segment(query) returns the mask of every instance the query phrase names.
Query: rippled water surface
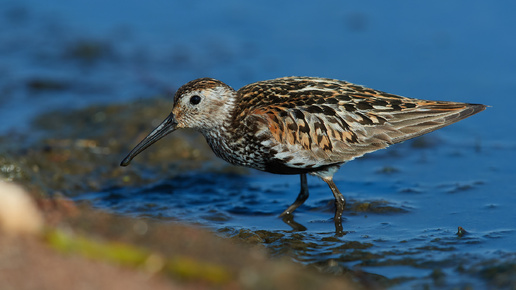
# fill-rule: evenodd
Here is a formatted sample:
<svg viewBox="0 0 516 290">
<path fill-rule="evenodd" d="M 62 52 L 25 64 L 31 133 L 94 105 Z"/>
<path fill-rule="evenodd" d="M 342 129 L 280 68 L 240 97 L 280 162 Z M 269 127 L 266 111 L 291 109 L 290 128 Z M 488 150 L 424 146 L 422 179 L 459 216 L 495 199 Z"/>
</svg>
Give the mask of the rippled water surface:
<svg viewBox="0 0 516 290">
<path fill-rule="evenodd" d="M 352 1 L 346 4 L 336 1 L 303 5 L 263 1 L 258 5 L 250 2 L 154 1 L 143 5 L 136 1 L 2 1 L 0 20 L 0 132 L 29 130 L 32 118 L 49 111 L 67 111 L 101 103 L 122 103 L 137 99 L 143 102 L 155 95 L 170 95 L 178 86 L 194 78 L 209 76 L 220 79 L 236 88 L 255 81 L 291 75 L 323 76 L 351 81 L 389 92 L 412 97 L 487 104 L 491 106 L 486 111 L 420 139 L 400 144 L 346 164 L 335 176 L 335 182 L 348 201 L 344 215 L 345 236 L 334 235 L 332 194 L 326 184 L 316 178 L 309 178 L 310 199 L 295 211 L 294 220 L 286 223 L 277 217 L 298 195 L 300 177 L 273 175 L 255 171 L 244 174 L 209 173 L 202 170 L 183 172 L 140 187 L 107 187 L 95 192 L 71 192 L 74 198 L 114 213 L 196 224 L 212 229 L 223 236 L 237 237 L 252 243 L 264 243 L 274 255 L 286 256 L 328 272 L 341 273 L 352 270 L 386 280 L 395 287 L 431 285 L 437 287 L 507 285 L 503 277 L 493 278 L 496 273 L 515 273 L 516 256 L 516 169 L 516 127 L 512 119 L 516 101 L 516 38 L 512 37 L 516 21 L 512 3 L 477 1 L 469 2 L 408 4 L 404 1 Z M 145 164 L 146 159 L 140 156 L 133 163 Z M 150 132 L 153 125 L 141 129 L 143 134 Z M 104 111 L 93 116 L 102 120 Z M 467 232 L 458 236 L 459 226 Z M 117 152 L 121 160 L 127 152 Z"/>
<path fill-rule="evenodd" d="M 407 143 L 349 163 L 336 174 L 335 181 L 348 200 L 343 228 L 348 232 L 341 238 L 334 234 L 332 194 L 325 183 L 315 178 L 309 178 L 310 199 L 295 212 L 294 222 L 302 225 L 292 227 L 277 217 L 295 198 L 299 189 L 299 176 L 280 176 L 253 171 L 248 175 L 239 175 L 193 172 L 137 188 L 109 188 L 103 191 L 80 195 L 77 199 L 90 201 L 96 206 L 111 212 L 198 224 L 215 230 L 226 236 L 236 236 L 265 243 L 276 255 L 289 255 L 300 262 L 320 267 L 327 271 L 339 273 L 349 269 L 360 270 L 405 282 L 400 285 L 434 283 L 446 285 L 484 285 L 477 272 L 488 264 L 494 266 L 516 260 L 516 231 L 514 223 L 516 215 L 512 205 L 516 202 L 514 190 L 500 191 L 498 183 L 510 177 L 506 170 L 512 161 L 493 166 L 491 160 L 502 156 L 513 149 L 463 143 L 417 149 Z M 467 233 L 458 235 L 458 227 L 462 227 Z"/>
</svg>

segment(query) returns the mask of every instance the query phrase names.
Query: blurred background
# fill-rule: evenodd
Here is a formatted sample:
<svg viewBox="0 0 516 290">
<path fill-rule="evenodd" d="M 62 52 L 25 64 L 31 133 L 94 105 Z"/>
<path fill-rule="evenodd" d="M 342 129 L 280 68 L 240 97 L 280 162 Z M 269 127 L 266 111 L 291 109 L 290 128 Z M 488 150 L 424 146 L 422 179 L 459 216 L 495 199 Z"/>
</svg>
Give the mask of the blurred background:
<svg viewBox="0 0 516 290">
<path fill-rule="evenodd" d="M 187 81 L 201 77 L 212 77 L 222 80 L 236 89 L 251 82 L 285 76 L 317 76 L 341 79 L 397 94 L 412 97 L 488 104 L 494 108 L 461 125 L 473 134 L 489 134 L 489 139 L 502 138 L 507 131 L 506 118 L 516 103 L 512 94 L 516 86 L 516 39 L 513 35 L 516 20 L 512 15 L 516 5 L 509 1 L 468 1 L 409 3 L 405 1 L 325 1 L 321 3 L 302 3 L 287 1 L 263 1 L 256 3 L 237 1 L 154 1 L 144 4 L 139 1 L 39 1 L 33 0 L 3 1 L 0 10 L 0 130 L 6 130 L 25 125 L 34 115 L 46 110 L 75 108 L 101 102 L 119 102 L 166 93 L 170 94 Z"/>
<path fill-rule="evenodd" d="M 17 152 L 28 159 L 48 158 L 33 174 L 44 176 L 47 169 L 57 171 L 55 180 L 75 177 L 73 184 L 61 183 L 50 189 L 89 201 L 95 207 L 114 213 L 201 224 L 226 236 L 238 236 L 238 232 L 249 230 L 269 241 L 266 245 L 276 256 L 291 255 L 293 259 L 332 272 L 342 273 L 351 268 L 399 281 L 409 276 L 417 287 L 431 281 L 446 281 L 445 285 L 483 287 L 500 278 L 491 274 L 506 271 L 504 278 L 514 283 L 516 258 L 516 183 L 516 126 L 512 119 L 516 105 L 516 2 L 506 1 L 316 1 L 210 1 L 46 0 L 0 1 L 0 135 L 33 134 L 35 120 L 52 119 L 47 112 L 69 113 L 55 119 L 68 129 L 48 132 L 60 136 L 31 150 Z M 193 170 L 184 170 L 177 161 L 208 163 L 193 147 L 203 142 L 180 135 L 163 142 L 129 168 L 119 169 L 118 163 L 127 151 L 153 127 L 147 120 L 155 117 L 158 122 L 167 115 L 154 116 L 119 129 L 136 106 L 166 97 L 170 108 L 174 91 L 188 81 L 202 77 L 216 78 L 237 89 L 249 83 L 285 76 L 317 76 L 344 80 L 391 93 L 414 98 L 486 104 L 490 106 L 486 111 L 416 141 L 404 143 L 346 164 L 335 176 L 336 182 L 351 203 L 345 214 L 347 235 L 336 239 L 332 230 L 332 197 L 322 181 L 310 178 L 311 198 L 296 211 L 296 220 L 308 228 L 297 233 L 276 217 L 295 198 L 299 189 L 299 177 L 261 174 L 219 174 L 200 166 Z M 118 105 L 119 111 L 94 108 L 83 111 L 72 120 L 75 111 L 92 105 Z M 176 160 L 164 158 L 158 152 L 168 146 Z M 459 225 L 469 232 L 464 238 L 456 234 Z M 83 115 L 101 113 L 98 123 Z M 177 148 L 196 153 L 185 158 Z M 72 174 L 62 174 L 70 164 L 75 168 Z M 292 240 L 307 247 L 290 247 Z M 6 137 L 3 142 L 16 142 L 16 138 Z M 106 139 L 97 143 L 96 135 Z"/>
</svg>

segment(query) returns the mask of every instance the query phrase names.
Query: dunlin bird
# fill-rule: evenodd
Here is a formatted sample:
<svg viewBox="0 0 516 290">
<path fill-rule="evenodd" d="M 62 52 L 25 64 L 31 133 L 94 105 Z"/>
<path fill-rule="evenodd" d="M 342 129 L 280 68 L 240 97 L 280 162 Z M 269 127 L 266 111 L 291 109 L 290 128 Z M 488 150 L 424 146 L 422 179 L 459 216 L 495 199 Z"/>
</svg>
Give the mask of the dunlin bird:
<svg viewBox="0 0 516 290">
<path fill-rule="evenodd" d="M 402 97 L 339 80 L 311 77 L 285 77 L 249 84 L 236 91 L 221 81 L 209 78 L 196 79 L 184 85 L 175 93 L 172 111 L 169 116 L 131 151 L 121 164 L 126 167 L 134 157 L 159 139 L 179 128 L 192 128 L 202 133 L 215 154 L 229 163 L 278 174 L 299 174 L 301 178 L 301 190 L 296 200 L 280 216 L 288 216 L 308 198 L 306 174 L 318 176 L 328 184 L 334 196 L 336 209 L 334 219 L 337 232 L 342 232 L 341 216 L 345 205 L 345 199 L 333 181 L 333 174 L 346 162 L 370 152 L 425 134 L 456 122 L 484 110 L 486 105 L 439 101 L 432 101 Z"/>
</svg>

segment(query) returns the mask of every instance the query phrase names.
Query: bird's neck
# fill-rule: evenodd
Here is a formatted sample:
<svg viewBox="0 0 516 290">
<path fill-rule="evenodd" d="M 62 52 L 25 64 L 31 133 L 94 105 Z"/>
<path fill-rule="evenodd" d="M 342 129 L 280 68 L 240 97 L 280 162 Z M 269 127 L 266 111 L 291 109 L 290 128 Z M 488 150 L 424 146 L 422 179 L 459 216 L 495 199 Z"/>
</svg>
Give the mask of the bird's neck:
<svg viewBox="0 0 516 290">
<path fill-rule="evenodd" d="M 212 125 L 202 129 L 200 131 L 204 136 L 211 148 L 217 156 L 233 164 L 238 164 L 238 160 L 234 159 L 238 156 L 233 156 L 236 149 L 235 147 L 239 142 L 244 132 L 237 126 L 235 127 L 234 119 L 235 115 L 236 105 L 235 98 L 224 103 L 216 113 L 217 115 L 216 121 Z"/>
<path fill-rule="evenodd" d="M 235 131 L 232 125 L 233 123 L 233 115 L 228 111 L 223 114 L 219 115 L 222 118 L 216 118 L 219 119 L 210 126 L 206 128 L 201 129 L 200 131 L 204 136 L 210 145 L 217 143 L 228 143 L 231 139 L 235 137 Z"/>
<path fill-rule="evenodd" d="M 237 101 L 237 93 L 233 90 L 226 89 L 226 91 L 220 92 L 220 102 L 216 104 L 215 109 L 211 112 L 211 115 L 209 119 L 209 123 L 205 123 L 202 127 L 197 129 L 208 139 L 220 139 L 231 138 L 234 120 Z"/>
</svg>

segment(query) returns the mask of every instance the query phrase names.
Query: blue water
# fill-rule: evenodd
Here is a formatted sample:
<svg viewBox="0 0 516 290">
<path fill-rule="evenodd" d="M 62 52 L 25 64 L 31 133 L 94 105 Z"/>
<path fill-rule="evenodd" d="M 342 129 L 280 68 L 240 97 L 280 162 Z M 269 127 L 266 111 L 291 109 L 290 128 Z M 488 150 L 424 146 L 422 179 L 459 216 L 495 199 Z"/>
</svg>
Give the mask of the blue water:
<svg viewBox="0 0 516 290">
<path fill-rule="evenodd" d="M 238 1 L 155 1 L 143 4 L 138 1 L 77 1 L 51 0 L 43 2 L 33 0 L 5 1 L 1 4 L 0 57 L 1 114 L 12 121 L 2 123 L 2 128 L 9 128 L 29 118 L 35 111 L 146 97 L 176 88 L 189 80 L 203 76 L 218 78 L 237 88 L 254 81 L 291 75 L 321 76 L 342 79 L 405 96 L 489 104 L 495 108 L 459 126 L 473 129 L 489 140 L 502 138 L 508 127 L 505 121 L 516 101 L 511 95 L 516 85 L 516 40 L 512 35 L 516 22 L 512 15 L 516 5 L 509 1 L 488 1 L 407 3 L 403 1 L 326 1 L 322 3 L 298 3 L 267 1 L 252 4 Z M 105 60 L 83 66 L 63 56 L 70 44 L 84 40 L 94 41 L 109 45 L 111 51 Z M 23 86 L 25 81 L 35 77 L 50 77 L 74 82 L 73 90 L 34 95 Z"/>
<path fill-rule="evenodd" d="M 516 142 L 513 112 L 516 105 L 516 40 L 514 36 L 516 3 L 508 1 L 469 1 L 409 3 L 405 1 L 330 1 L 309 3 L 264 1 L 257 3 L 241 1 L 95 1 L 22 0 L 0 2 L 0 132 L 28 130 L 32 117 L 50 110 L 67 110 L 99 103 L 116 103 L 170 93 L 189 80 L 206 76 L 217 78 L 236 88 L 255 81 L 291 75 L 321 76 L 346 80 L 404 96 L 486 104 L 492 106 L 483 112 L 430 135 L 437 145 L 417 150 L 407 143 L 346 164 L 335 177 L 336 184 L 350 201 L 384 201 L 404 212 L 387 214 L 345 212 L 344 228 L 350 232 L 339 240 L 373 244 L 371 252 L 385 253 L 380 260 L 411 257 L 428 263 L 421 267 L 410 265 L 389 266 L 371 265 L 359 260 L 345 262 L 346 251 L 327 257 L 335 243 L 321 242 L 322 238 L 332 236 L 331 194 L 324 183 L 314 178 L 309 179 L 311 198 L 296 213 L 296 221 L 306 227 L 301 239 L 317 244 L 316 250 L 305 257 L 308 264 L 336 259 L 341 266 L 360 267 L 365 271 L 394 278 L 406 272 L 413 277 L 420 277 L 419 285 L 429 280 L 429 273 L 437 267 L 444 269 L 449 284 L 480 283 L 468 273 L 456 273 L 457 262 L 467 267 L 492 259 L 516 261 L 516 213 L 513 209 L 516 199 Z M 298 176 L 278 176 L 252 171 L 245 176 L 192 172 L 178 178 L 161 181 L 143 188 L 112 188 L 79 197 L 112 212 L 197 223 L 226 233 L 241 229 L 277 231 L 286 236 L 269 246 L 274 250 L 292 234 L 291 228 L 276 217 L 297 195 L 299 183 Z M 78 42 L 98 44 L 102 49 L 99 57 L 92 60 L 81 60 L 68 56 Z M 67 89 L 33 90 L 26 84 L 39 79 L 59 81 L 67 85 Z M 460 239 L 455 235 L 459 225 L 470 233 Z M 383 167 L 394 167 L 395 173 L 381 173 Z"/>
<path fill-rule="evenodd" d="M 136 188 L 111 188 L 77 196 L 76 200 L 85 200 L 102 209 L 116 213 L 197 224 L 231 236 L 242 230 L 268 231 L 263 240 L 273 253 L 291 256 L 299 262 L 321 266 L 334 262 L 339 267 L 365 271 L 391 278 L 405 278 L 410 279 L 399 286 L 433 284 L 432 273 L 437 269 L 444 272 L 447 286 L 463 286 L 467 285 L 486 286 L 474 269 L 516 261 L 516 213 L 512 205 L 516 203 L 515 185 L 506 186 L 512 175 L 509 171 L 513 161 L 495 162 L 516 149 L 496 146 L 479 146 L 469 142 L 451 143 L 447 140 L 440 140 L 441 145 L 429 148 L 416 149 L 408 142 L 349 163 L 336 174 L 335 181 L 348 200 L 348 206 L 344 214 L 344 228 L 346 236 L 335 238 L 333 222 L 332 194 L 325 183 L 315 178 L 309 178 L 310 198 L 295 213 L 295 221 L 307 229 L 302 231 L 292 228 L 277 217 L 295 198 L 299 189 L 299 176 L 281 176 L 252 171 L 247 175 L 192 172 Z M 377 202 L 379 207 L 390 207 L 387 212 L 361 211 L 353 208 L 357 202 Z M 456 234 L 459 225 L 468 232 L 461 238 Z M 356 255 L 359 250 L 371 256 Z M 387 173 L 383 168 L 391 168 Z"/>
</svg>

